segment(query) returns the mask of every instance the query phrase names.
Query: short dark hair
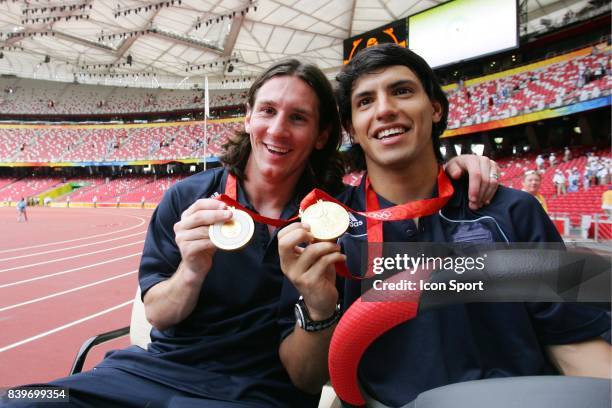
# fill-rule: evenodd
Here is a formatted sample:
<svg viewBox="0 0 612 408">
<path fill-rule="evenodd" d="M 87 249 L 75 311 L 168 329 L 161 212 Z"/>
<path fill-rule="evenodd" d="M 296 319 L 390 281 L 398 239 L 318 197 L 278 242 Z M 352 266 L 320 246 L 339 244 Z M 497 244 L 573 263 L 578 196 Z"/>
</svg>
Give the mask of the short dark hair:
<svg viewBox="0 0 612 408">
<path fill-rule="evenodd" d="M 399 65 L 407 67 L 413 71 L 421 82 L 424 89 L 430 100 L 437 101 L 442 107 L 442 116 L 440 121 L 432 126 L 432 138 L 434 153 L 438 161 L 442 161 L 439 138 L 446 128 L 447 124 L 449 104 L 446 96 L 440 85 L 438 80 L 433 71 L 426 61 L 411 50 L 392 43 L 386 43 L 363 49 L 348 63 L 336 77 L 338 84 L 336 94 L 337 101 L 343 127 L 349 134 L 352 119 L 351 100 L 351 94 L 355 83 L 361 76 L 386 67 Z M 358 144 L 353 144 L 347 153 L 349 170 L 366 170 L 364 152 Z"/>
<path fill-rule="evenodd" d="M 248 107 L 253 108 L 260 88 L 270 79 L 281 76 L 294 76 L 299 78 L 311 87 L 317 96 L 319 105 L 319 131 L 329 129 L 329 135 L 326 145 L 321 149 L 315 149 L 311 154 L 306 169 L 310 174 L 317 185 L 331 192 L 338 191 L 342 186 L 343 169 L 340 158 L 339 150 L 341 142 L 341 126 L 332 86 L 321 70 L 312 64 L 305 64 L 295 59 L 289 59 L 272 65 L 254 81 L 247 94 Z M 242 128 L 223 146 L 225 152 L 220 159 L 236 177 L 245 180 L 246 176 L 244 170 L 251 152 L 250 135 Z"/>
</svg>

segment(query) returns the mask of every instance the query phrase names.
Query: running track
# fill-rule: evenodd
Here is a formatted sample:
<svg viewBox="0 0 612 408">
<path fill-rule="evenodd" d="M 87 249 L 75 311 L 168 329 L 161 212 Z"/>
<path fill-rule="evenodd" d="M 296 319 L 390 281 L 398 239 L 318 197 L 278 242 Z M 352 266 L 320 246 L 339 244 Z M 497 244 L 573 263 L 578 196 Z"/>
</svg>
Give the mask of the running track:
<svg viewBox="0 0 612 408">
<path fill-rule="evenodd" d="M 130 320 L 131 306 L 137 284 L 137 270 L 151 210 L 72 208 L 28 208 L 29 223 L 16 223 L 16 208 L 0 208 L 0 335 L 0 387 L 4 387 L 36 382 L 44 382 L 67 375 L 80 344 L 93 335 L 128 325 Z M 127 346 L 128 338 L 122 338 L 95 349 L 86 363 L 86 369 L 98 362 L 107 350 Z"/>
</svg>

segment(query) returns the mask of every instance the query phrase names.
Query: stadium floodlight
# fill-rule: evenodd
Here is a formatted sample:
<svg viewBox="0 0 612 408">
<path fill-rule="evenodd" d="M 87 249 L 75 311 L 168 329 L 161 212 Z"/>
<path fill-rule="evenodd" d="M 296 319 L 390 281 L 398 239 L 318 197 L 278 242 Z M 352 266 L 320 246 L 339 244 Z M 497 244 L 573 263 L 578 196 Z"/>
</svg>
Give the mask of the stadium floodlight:
<svg viewBox="0 0 612 408">
<path fill-rule="evenodd" d="M 482 156 L 484 152 L 484 144 L 471 144 L 471 151 L 472 153 L 477 155 Z"/>
</svg>

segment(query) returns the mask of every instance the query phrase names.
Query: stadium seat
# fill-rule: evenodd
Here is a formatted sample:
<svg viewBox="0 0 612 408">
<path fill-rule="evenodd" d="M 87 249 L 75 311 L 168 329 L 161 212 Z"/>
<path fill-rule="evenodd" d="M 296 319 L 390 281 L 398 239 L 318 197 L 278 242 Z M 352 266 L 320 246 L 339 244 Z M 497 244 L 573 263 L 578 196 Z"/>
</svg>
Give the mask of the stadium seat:
<svg viewBox="0 0 612 408">
<path fill-rule="evenodd" d="M 88 354 L 93 347 L 126 335 L 130 335 L 130 343 L 145 349 L 150 342 L 150 331 L 152 326 L 147 320 L 145 316 L 144 304 L 141 299 L 140 287 L 138 287 L 134 299 L 132 308 L 130 326 L 124 327 L 96 335 L 86 340 L 80 348 L 69 372 L 70 376 L 81 372 Z"/>
<path fill-rule="evenodd" d="M 144 305 L 141 299 L 141 293 L 138 286 L 134 299 L 132 308 L 130 326 L 124 327 L 107 332 L 99 334 L 88 339 L 84 342 L 77 354 L 69 373 L 71 375 L 76 374 L 81 372 L 88 354 L 93 347 L 123 336 L 129 335 L 131 344 L 146 349 L 150 341 L 150 333 L 152 326 L 146 319 Z M 341 404 L 331 386 L 329 384 L 324 386 L 318 408 L 340 408 Z"/>
</svg>

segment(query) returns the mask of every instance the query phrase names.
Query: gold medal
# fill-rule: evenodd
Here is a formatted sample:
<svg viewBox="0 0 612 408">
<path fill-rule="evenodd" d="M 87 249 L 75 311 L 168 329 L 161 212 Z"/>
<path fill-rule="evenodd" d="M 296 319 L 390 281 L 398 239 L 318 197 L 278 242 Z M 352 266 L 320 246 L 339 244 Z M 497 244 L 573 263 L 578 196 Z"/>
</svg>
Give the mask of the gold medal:
<svg viewBox="0 0 612 408">
<path fill-rule="evenodd" d="M 254 224 L 253 220 L 249 214 L 241 210 L 230 207 L 233 213 L 233 217 L 228 221 L 216 223 L 209 228 L 209 237 L 212 243 L 217 247 L 224 250 L 233 250 L 240 249 L 248 243 L 252 237 L 254 232 Z"/>
<path fill-rule="evenodd" d="M 341 236 L 348 228 L 350 222 L 348 213 L 343 207 L 336 203 L 329 201 L 321 201 L 321 200 L 305 209 L 301 214 L 302 221 L 310 225 L 310 230 L 316 240 L 334 240 Z"/>
</svg>

